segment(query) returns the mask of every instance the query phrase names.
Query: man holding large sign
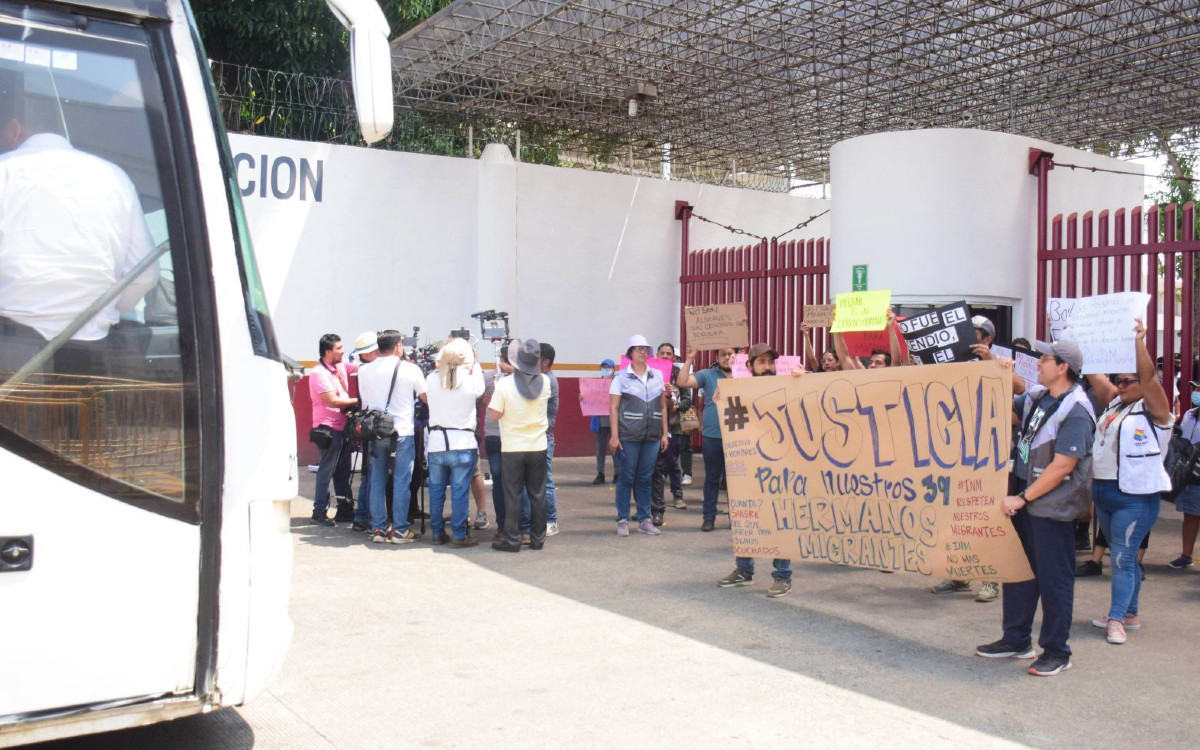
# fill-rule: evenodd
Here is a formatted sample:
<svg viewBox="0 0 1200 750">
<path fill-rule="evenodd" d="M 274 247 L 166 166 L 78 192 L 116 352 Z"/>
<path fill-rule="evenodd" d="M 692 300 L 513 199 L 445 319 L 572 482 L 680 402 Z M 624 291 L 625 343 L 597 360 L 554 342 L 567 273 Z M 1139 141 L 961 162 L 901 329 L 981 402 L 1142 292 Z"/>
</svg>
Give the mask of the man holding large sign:
<svg viewBox="0 0 1200 750">
<path fill-rule="evenodd" d="M 735 555 L 825 561 L 854 566 L 959 579 L 1025 581 L 1033 577 L 1010 521 L 1000 507 L 1007 489 L 1011 436 L 1011 374 L 993 362 L 846 372 L 839 377 L 733 379 L 722 382 L 718 409 L 724 447 Z"/>
</svg>

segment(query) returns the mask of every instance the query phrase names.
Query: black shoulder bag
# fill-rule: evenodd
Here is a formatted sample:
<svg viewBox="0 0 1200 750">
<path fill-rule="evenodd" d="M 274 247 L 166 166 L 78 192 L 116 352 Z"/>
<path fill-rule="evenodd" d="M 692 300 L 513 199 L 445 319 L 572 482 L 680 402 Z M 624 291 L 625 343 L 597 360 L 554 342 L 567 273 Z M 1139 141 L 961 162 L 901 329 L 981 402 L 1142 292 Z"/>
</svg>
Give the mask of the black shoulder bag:
<svg viewBox="0 0 1200 750">
<path fill-rule="evenodd" d="M 1194 424 L 1191 436 L 1185 437 L 1181 434 L 1173 434 L 1169 443 L 1164 465 L 1171 482 L 1171 488 L 1161 493 L 1163 498 L 1173 502 L 1189 483 L 1197 483 L 1196 470 L 1197 460 L 1200 456 L 1192 440 L 1195 436 L 1196 426 Z"/>
<path fill-rule="evenodd" d="M 396 383 L 400 361 L 398 360 L 392 377 L 387 399 L 383 410 L 369 409 L 361 409 L 348 415 L 344 430 L 347 439 L 356 444 L 364 444 L 378 440 L 390 438 L 395 431 L 395 425 L 393 417 L 387 413 Z"/>
</svg>

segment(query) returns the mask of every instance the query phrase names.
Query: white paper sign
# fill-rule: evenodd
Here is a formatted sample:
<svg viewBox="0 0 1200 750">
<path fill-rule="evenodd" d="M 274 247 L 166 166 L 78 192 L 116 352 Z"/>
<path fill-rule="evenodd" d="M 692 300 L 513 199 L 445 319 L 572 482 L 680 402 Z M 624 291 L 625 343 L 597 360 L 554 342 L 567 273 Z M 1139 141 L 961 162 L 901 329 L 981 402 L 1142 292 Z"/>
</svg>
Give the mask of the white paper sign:
<svg viewBox="0 0 1200 750">
<path fill-rule="evenodd" d="M 993 344 L 990 349 L 990 351 L 993 357 L 1002 357 L 1011 359 L 1013 354 L 1012 349 L 997 344 Z"/>
<path fill-rule="evenodd" d="M 1084 357 L 1083 374 L 1105 374 L 1136 371 L 1134 322 L 1136 318 L 1145 319 L 1150 295 L 1142 292 L 1123 292 L 1075 299 L 1049 298 L 1047 310 L 1052 336 L 1056 340 L 1071 340 L 1079 344 Z"/>
<path fill-rule="evenodd" d="M 1016 352 L 1014 362 L 1015 362 L 1014 369 L 1017 375 L 1021 376 L 1025 380 L 1027 385 L 1038 383 L 1037 378 L 1038 357 L 1022 352 Z"/>
</svg>

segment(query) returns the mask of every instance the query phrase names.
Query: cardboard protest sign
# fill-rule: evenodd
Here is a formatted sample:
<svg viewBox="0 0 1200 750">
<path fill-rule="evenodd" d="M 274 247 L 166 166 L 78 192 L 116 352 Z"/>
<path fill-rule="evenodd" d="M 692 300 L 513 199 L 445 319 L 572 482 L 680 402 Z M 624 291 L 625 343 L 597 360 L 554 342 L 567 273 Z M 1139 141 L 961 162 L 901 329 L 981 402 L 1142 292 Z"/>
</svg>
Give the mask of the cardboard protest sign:
<svg viewBox="0 0 1200 750">
<path fill-rule="evenodd" d="M 891 298 L 889 290 L 878 290 L 844 293 L 837 294 L 835 300 L 835 315 L 830 331 L 836 333 L 858 331 L 881 331 L 886 327 Z"/>
<path fill-rule="evenodd" d="M 934 364 L 969 361 L 974 358 L 969 347 L 978 341 L 971 321 L 966 302 L 955 302 L 910 317 L 898 324 L 914 360 L 920 364 Z"/>
<path fill-rule="evenodd" d="M 733 347 L 742 348 L 749 346 L 748 318 L 745 303 L 740 303 L 685 307 L 687 342 L 696 351 Z"/>
<path fill-rule="evenodd" d="M 673 371 L 674 363 L 670 360 L 655 358 L 649 358 L 647 361 L 647 366 L 658 371 L 664 377 L 664 383 L 674 383 L 674 378 Z M 623 355 L 620 360 L 620 367 L 623 371 L 631 364 L 631 360 L 627 357 Z"/>
<path fill-rule="evenodd" d="M 891 331 L 886 330 L 865 332 L 849 332 L 842 335 L 849 355 L 857 357 L 869 357 L 874 350 L 890 352 L 889 336 L 895 336 L 900 344 L 902 353 L 907 350 L 907 343 L 900 332 L 899 319 Z"/>
<path fill-rule="evenodd" d="M 1047 308 L 1052 336 L 1055 341 L 1072 340 L 1079 344 L 1083 354 L 1083 374 L 1104 374 L 1137 371 L 1134 327 L 1136 318 L 1146 319 L 1149 295 L 1142 292 L 1121 292 L 1074 299 L 1064 298 L 1049 298 Z"/>
<path fill-rule="evenodd" d="M 735 556 L 814 560 L 943 578 L 1017 582 L 1033 576 L 1012 524 L 1002 507 L 1010 469 L 1012 381 L 1010 373 L 991 361 L 845 372 L 836 377 L 766 377 L 721 381 L 716 400 L 725 455 Z"/>
<path fill-rule="evenodd" d="M 815 327 L 820 328 L 828 327 L 832 325 L 834 318 L 835 305 L 803 305 L 803 321 Z"/>
<path fill-rule="evenodd" d="M 609 414 L 609 389 L 612 382 L 609 378 L 579 378 L 579 383 L 581 414 L 585 416 L 605 416 Z"/>
</svg>

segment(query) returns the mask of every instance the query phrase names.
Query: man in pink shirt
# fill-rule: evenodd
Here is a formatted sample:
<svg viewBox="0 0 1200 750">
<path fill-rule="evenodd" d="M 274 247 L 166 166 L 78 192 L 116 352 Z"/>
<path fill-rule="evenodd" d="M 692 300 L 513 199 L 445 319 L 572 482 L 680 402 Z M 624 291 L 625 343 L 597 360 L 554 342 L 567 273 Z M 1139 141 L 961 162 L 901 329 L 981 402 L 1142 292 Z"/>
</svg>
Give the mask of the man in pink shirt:
<svg viewBox="0 0 1200 750">
<path fill-rule="evenodd" d="M 320 362 L 310 371 L 309 380 L 313 427 L 310 437 L 320 450 L 320 459 L 317 474 L 312 520 L 319 525 L 334 526 L 335 522 L 327 517 L 329 502 L 329 484 L 332 479 L 338 505 L 336 520 L 353 521 L 353 508 L 350 496 L 351 451 L 345 441 L 343 431 L 346 419 L 343 409 L 357 404 L 357 400 L 350 397 L 346 368 L 342 361 L 344 354 L 342 340 L 335 334 L 325 334 L 319 340 Z"/>
</svg>

